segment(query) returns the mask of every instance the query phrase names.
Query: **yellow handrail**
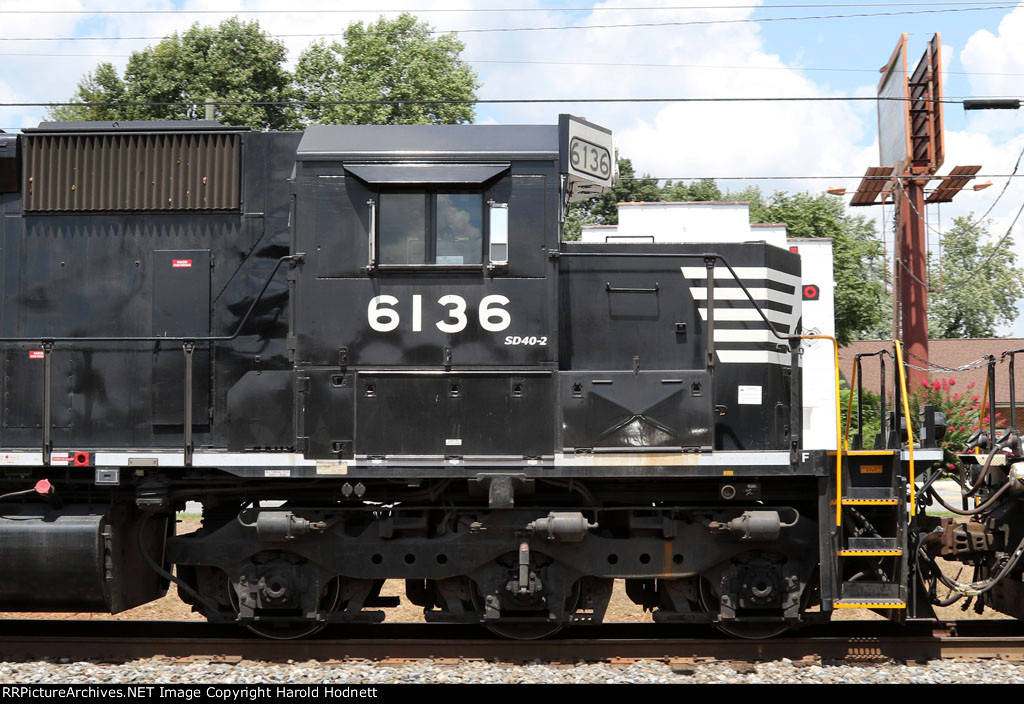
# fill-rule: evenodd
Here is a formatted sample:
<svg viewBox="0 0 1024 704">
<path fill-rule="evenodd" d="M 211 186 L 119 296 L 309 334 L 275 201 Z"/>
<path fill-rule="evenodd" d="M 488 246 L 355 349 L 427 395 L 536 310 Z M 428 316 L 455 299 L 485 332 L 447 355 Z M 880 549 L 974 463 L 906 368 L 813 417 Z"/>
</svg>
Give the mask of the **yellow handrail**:
<svg viewBox="0 0 1024 704">
<path fill-rule="evenodd" d="M 853 390 L 855 387 L 857 379 L 857 371 L 858 365 L 855 357 L 851 380 L 849 386 L 850 392 L 848 397 L 848 401 L 846 417 L 846 428 L 843 440 L 843 446 L 847 452 L 849 448 L 848 438 L 849 440 L 850 427 L 852 423 L 852 412 Z"/>
<path fill-rule="evenodd" d="M 837 448 L 836 446 L 836 480 L 837 486 L 836 525 L 841 526 L 841 499 L 842 495 L 841 482 L 841 475 L 843 443 L 840 390 L 840 376 L 838 346 L 836 338 L 826 335 L 800 335 L 800 340 L 826 339 L 832 343 L 834 354 L 834 374 Z"/>
<path fill-rule="evenodd" d="M 909 409 L 905 372 L 904 368 L 901 341 L 894 341 L 897 355 L 897 365 L 901 388 L 902 402 L 908 437 L 910 476 L 910 516 L 916 516 L 916 497 L 914 451 L 914 441 Z"/>
</svg>

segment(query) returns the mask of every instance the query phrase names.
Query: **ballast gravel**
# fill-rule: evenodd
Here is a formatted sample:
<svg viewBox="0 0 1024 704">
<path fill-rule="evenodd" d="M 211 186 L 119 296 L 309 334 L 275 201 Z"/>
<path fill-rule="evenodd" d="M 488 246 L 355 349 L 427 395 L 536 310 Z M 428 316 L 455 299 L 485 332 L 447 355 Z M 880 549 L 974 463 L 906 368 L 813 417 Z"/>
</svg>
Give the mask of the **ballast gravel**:
<svg viewBox="0 0 1024 704">
<path fill-rule="evenodd" d="M 627 665 L 591 664 L 565 665 L 491 663 L 476 661 L 438 663 L 427 660 L 391 665 L 368 661 L 349 661 L 341 663 L 299 662 L 271 663 L 247 661 L 232 663 L 199 660 L 143 659 L 120 664 L 50 661 L 0 664 L 0 682 L 26 684 L 270 684 L 413 684 L 434 683 L 511 684 L 542 683 L 555 684 L 762 683 L 881 684 L 1024 683 L 1024 665 L 1000 660 L 951 660 L 914 664 L 811 664 L 786 660 L 758 663 L 709 662 L 672 664 L 660 661 L 637 661 Z"/>
</svg>

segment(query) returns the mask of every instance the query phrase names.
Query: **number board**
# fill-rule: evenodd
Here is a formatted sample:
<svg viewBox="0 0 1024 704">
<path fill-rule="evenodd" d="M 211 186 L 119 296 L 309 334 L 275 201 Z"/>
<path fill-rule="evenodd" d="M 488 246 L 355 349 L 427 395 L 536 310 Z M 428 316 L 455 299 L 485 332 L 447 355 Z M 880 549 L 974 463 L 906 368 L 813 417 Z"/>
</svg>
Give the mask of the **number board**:
<svg viewBox="0 0 1024 704">
<path fill-rule="evenodd" d="M 570 202 L 582 200 L 601 195 L 610 189 L 617 177 L 617 162 L 614 142 L 610 130 L 569 115 L 561 115 L 559 125 L 560 147 L 560 171 L 568 176 L 568 195 Z"/>
<path fill-rule="evenodd" d="M 602 180 L 608 180 L 611 175 L 611 154 L 607 148 L 593 144 L 577 137 L 573 137 L 570 142 L 570 163 L 575 170 Z"/>
</svg>

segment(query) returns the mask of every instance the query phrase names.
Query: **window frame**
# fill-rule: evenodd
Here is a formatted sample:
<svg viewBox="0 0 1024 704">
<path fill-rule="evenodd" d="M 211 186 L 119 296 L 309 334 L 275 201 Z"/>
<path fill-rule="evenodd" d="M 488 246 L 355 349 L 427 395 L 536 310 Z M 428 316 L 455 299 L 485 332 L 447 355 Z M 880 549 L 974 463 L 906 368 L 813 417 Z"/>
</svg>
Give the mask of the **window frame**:
<svg viewBox="0 0 1024 704">
<path fill-rule="evenodd" d="M 489 205 L 485 199 L 487 189 L 481 184 L 440 184 L 432 186 L 418 184 L 414 185 L 382 187 L 377 189 L 377 213 L 374 236 L 377 254 L 375 268 L 380 271 L 440 270 L 473 271 L 485 269 L 488 265 L 489 224 L 487 214 Z M 438 243 L 437 196 L 442 194 L 470 195 L 479 197 L 479 216 L 481 236 L 479 262 L 470 264 L 436 264 Z M 424 216 L 425 226 L 424 239 L 424 262 L 415 264 L 405 263 L 384 263 L 383 258 L 383 250 L 381 237 L 384 208 L 383 200 L 385 196 L 395 194 L 425 195 Z"/>
</svg>

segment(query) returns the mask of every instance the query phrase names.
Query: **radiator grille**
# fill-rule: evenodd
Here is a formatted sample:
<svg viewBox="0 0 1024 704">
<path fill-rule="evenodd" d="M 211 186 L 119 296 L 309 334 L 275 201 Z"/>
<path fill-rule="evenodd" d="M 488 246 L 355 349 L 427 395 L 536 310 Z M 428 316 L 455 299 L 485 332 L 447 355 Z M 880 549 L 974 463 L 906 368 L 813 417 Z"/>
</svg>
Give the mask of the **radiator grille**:
<svg viewBox="0 0 1024 704">
<path fill-rule="evenodd" d="M 23 175 L 24 211 L 29 212 L 138 211 L 230 211 L 240 209 L 240 136 L 236 134 L 178 134 L 58 134 L 26 136 Z"/>
</svg>

